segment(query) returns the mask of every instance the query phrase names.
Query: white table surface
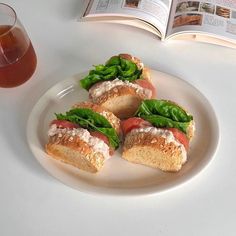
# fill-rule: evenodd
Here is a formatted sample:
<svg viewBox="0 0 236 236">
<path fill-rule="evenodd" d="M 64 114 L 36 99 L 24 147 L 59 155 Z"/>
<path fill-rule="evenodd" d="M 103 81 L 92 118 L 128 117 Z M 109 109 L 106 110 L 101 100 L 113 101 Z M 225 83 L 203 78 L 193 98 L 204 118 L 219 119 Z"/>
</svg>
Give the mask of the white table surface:
<svg viewBox="0 0 236 236">
<path fill-rule="evenodd" d="M 0 168 L 0 236 L 21 235 L 71 235 L 123 235 L 215 235 L 236 235 L 236 159 L 235 154 L 236 108 L 236 50 L 212 45 L 190 42 L 171 42 L 167 44 L 162 43 L 153 35 L 144 31 L 126 26 L 107 24 L 77 23 L 76 18 L 81 10 L 82 2 L 75 0 L 54 0 L 46 1 L 14 0 L 4 2 L 13 6 L 29 34 L 37 53 L 38 63 L 36 72 L 31 80 L 19 87 L 11 89 L 0 89 L 0 150 L 1 163 Z M 56 83 L 72 75 L 90 68 L 92 64 L 99 64 L 111 56 L 121 52 L 127 52 L 140 58 L 151 68 L 175 75 L 189 82 L 197 88 L 209 99 L 215 110 L 219 120 L 221 139 L 218 151 L 211 164 L 200 174 L 189 182 L 175 189 L 158 195 L 143 197 L 110 197 L 85 194 L 64 185 L 49 175 L 35 159 L 28 147 L 26 137 L 26 124 L 28 116 L 35 103 L 46 90 Z"/>
</svg>

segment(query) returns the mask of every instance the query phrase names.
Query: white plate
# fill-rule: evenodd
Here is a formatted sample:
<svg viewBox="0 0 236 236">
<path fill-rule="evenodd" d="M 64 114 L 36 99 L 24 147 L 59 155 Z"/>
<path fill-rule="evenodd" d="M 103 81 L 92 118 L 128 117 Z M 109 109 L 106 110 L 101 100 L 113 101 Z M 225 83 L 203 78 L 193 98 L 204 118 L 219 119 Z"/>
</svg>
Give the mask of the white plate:
<svg viewBox="0 0 236 236">
<path fill-rule="evenodd" d="M 130 163 L 122 159 L 120 150 L 110 159 L 105 164 L 102 170 L 96 174 L 91 174 L 55 160 L 49 158 L 44 151 L 44 147 L 47 141 L 47 132 L 50 121 L 55 118 L 54 113 L 66 112 L 75 102 L 88 100 L 88 92 L 80 88 L 78 81 L 84 74 L 77 75 L 60 82 L 47 91 L 39 100 L 33 109 L 28 120 L 27 135 L 29 145 L 35 157 L 46 170 L 53 176 L 65 184 L 81 191 L 86 192 L 113 195 L 140 195 L 158 193 L 175 187 L 189 180 L 203 169 L 212 159 L 216 151 L 219 141 L 219 128 L 216 116 L 212 107 L 208 101 L 198 90 L 188 83 L 172 76 L 156 71 L 151 71 L 154 84 L 156 85 L 159 99 L 169 99 L 178 103 L 187 109 L 194 117 L 196 125 L 196 134 L 191 144 L 187 162 L 179 172 L 175 173 L 168 173 L 140 165 Z"/>
</svg>

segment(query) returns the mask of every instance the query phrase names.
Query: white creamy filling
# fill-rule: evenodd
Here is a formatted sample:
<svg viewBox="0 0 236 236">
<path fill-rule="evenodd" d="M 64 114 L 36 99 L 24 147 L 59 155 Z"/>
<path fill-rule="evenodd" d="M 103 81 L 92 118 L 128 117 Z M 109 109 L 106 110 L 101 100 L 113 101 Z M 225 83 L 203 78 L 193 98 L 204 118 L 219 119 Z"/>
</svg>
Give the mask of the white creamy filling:
<svg viewBox="0 0 236 236">
<path fill-rule="evenodd" d="M 132 134 L 141 133 L 147 133 L 151 134 L 155 136 L 160 136 L 164 138 L 167 143 L 173 143 L 180 148 L 182 155 L 182 164 L 184 164 L 187 160 L 187 153 L 184 146 L 177 140 L 175 138 L 172 132 L 168 130 L 164 129 L 162 129 L 154 127 L 145 127 L 143 128 L 134 129 L 130 132 L 131 136 Z"/>
<path fill-rule="evenodd" d="M 75 128 L 71 129 L 65 128 L 58 128 L 56 124 L 52 124 L 54 125 L 51 125 L 48 131 L 48 136 L 51 136 L 58 135 L 58 137 L 61 137 L 66 134 L 70 136 L 70 141 L 73 141 L 73 137 L 75 136 L 79 137 L 82 141 L 86 142 L 92 148 L 95 153 L 102 153 L 102 154 L 106 160 L 110 158 L 109 150 L 109 146 L 102 140 L 96 137 L 91 136 L 88 130 L 81 128 Z"/>
<path fill-rule="evenodd" d="M 128 81 L 124 81 L 120 80 L 117 78 L 117 79 L 110 81 L 106 81 L 100 84 L 95 88 L 90 90 L 89 93 L 92 98 L 95 99 L 99 97 L 108 91 L 118 86 L 125 86 L 130 87 L 135 89 L 136 93 L 138 93 L 142 94 L 147 98 L 151 98 L 152 94 L 152 91 L 148 89 L 146 89 L 137 84 L 132 83 Z"/>
</svg>

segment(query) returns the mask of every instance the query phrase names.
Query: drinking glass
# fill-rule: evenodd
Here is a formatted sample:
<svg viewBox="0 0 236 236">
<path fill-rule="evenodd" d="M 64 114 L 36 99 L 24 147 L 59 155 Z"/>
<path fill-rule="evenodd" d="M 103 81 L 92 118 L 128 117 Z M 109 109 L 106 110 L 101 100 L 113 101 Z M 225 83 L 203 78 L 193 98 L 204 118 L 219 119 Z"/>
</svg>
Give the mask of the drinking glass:
<svg viewBox="0 0 236 236">
<path fill-rule="evenodd" d="M 0 87 L 9 88 L 18 86 L 30 79 L 36 69 L 37 61 L 36 55 L 34 49 L 30 40 L 23 26 L 17 17 L 16 13 L 13 8 L 3 3 L 0 3 Z"/>
</svg>

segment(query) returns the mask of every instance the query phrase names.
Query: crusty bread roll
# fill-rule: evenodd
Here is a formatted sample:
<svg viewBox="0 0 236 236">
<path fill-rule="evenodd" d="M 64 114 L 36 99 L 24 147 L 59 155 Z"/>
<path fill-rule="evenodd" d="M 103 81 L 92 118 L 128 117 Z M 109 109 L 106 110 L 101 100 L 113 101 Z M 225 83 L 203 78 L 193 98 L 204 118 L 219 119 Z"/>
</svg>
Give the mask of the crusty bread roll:
<svg viewBox="0 0 236 236">
<path fill-rule="evenodd" d="M 164 171 L 176 172 L 180 170 L 182 166 L 187 160 L 187 156 L 186 151 L 183 145 L 176 140 L 171 132 L 167 130 L 151 127 L 147 128 L 146 132 L 134 130 L 127 134 L 125 138 L 123 149 L 122 157 L 126 160 L 134 163 L 141 164 L 151 167 L 160 169 Z"/>
<path fill-rule="evenodd" d="M 61 134 L 63 135 L 58 134 L 49 137 L 49 141 L 46 145 L 46 152 L 52 157 L 63 162 L 71 165 L 83 170 L 93 173 L 98 172 L 102 167 L 104 165 L 105 157 L 101 152 L 94 152 L 93 147 L 86 142 L 82 140 L 77 136 L 72 137 L 70 134 Z"/>
<path fill-rule="evenodd" d="M 118 78 L 113 80 L 100 82 L 92 86 L 89 90 L 89 96 L 92 102 L 102 106 L 109 110 L 113 113 L 118 117 L 122 119 L 127 118 L 133 115 L 142 101 L 145 99 L 150 99 L 152 96 L 152 90 L 148 89 L 149 88 L 144 88 L 138 84 L 131 82 L 119 80 Z M 120 57 L 124 59 L 129 60 L 136 64 L 139 69 L 142 69 L 142 74 L 140 75 L 140 79 L 144 79 L 151 83 L 150 73 L 148 68 L 144 67 L 143 63 L 139 59 L 128 54 L 119 54 Z"/>
<path fill-rule="evenodd" d="M 146 98 L 148 98 L 145 94 L 141 92 L 137 92 L 137 91 L 138 90 L 133 87 L 125 86 L 117 86 L 111 89 L 104 93 L 100 96 L 96 98 L 94 97 L 92 98 L 93 102 L 94 102 L 104 107 L 112 112 L 113 114 L 122 119 L 125 118 L 132 116 L 136 111 L 141 102 Z M 103 82 L 106 83 L 110 83 L 108 82 Z"/>
<path fill-rule="evenodd" d="M 114 150 L 106 141 L 107 137 L 100 133 L 101 134 L 97 136 L 95 135 L 96 131 L 90 131 L 84 128 L 80 127 L 72 123 L 72 128 L 69 124 L 68 128 L 65 123 L 63 127 L 63 120 L 61 121 L 62 123 L 57 124 L 58 120 L 51 123 L 48 133 L 48 142 L 45 147 L 46 152 L 53 158 L 61 161 L 83 170 L 93 173 L 98 172 L 103 166 L 106 160 L 110 158 Z M 88 108 L 101 115 L 104 116 L 111 125 L 114 128 L 118 135 L 121 133 L 120 124 L 120 120 L 116 116 L 106 109 L 90 102 L 81 102 L 74 105 L 71 109 L 78 108 Z M 103 135 L 105 139 L 101 137 Z"/>
</svg>

